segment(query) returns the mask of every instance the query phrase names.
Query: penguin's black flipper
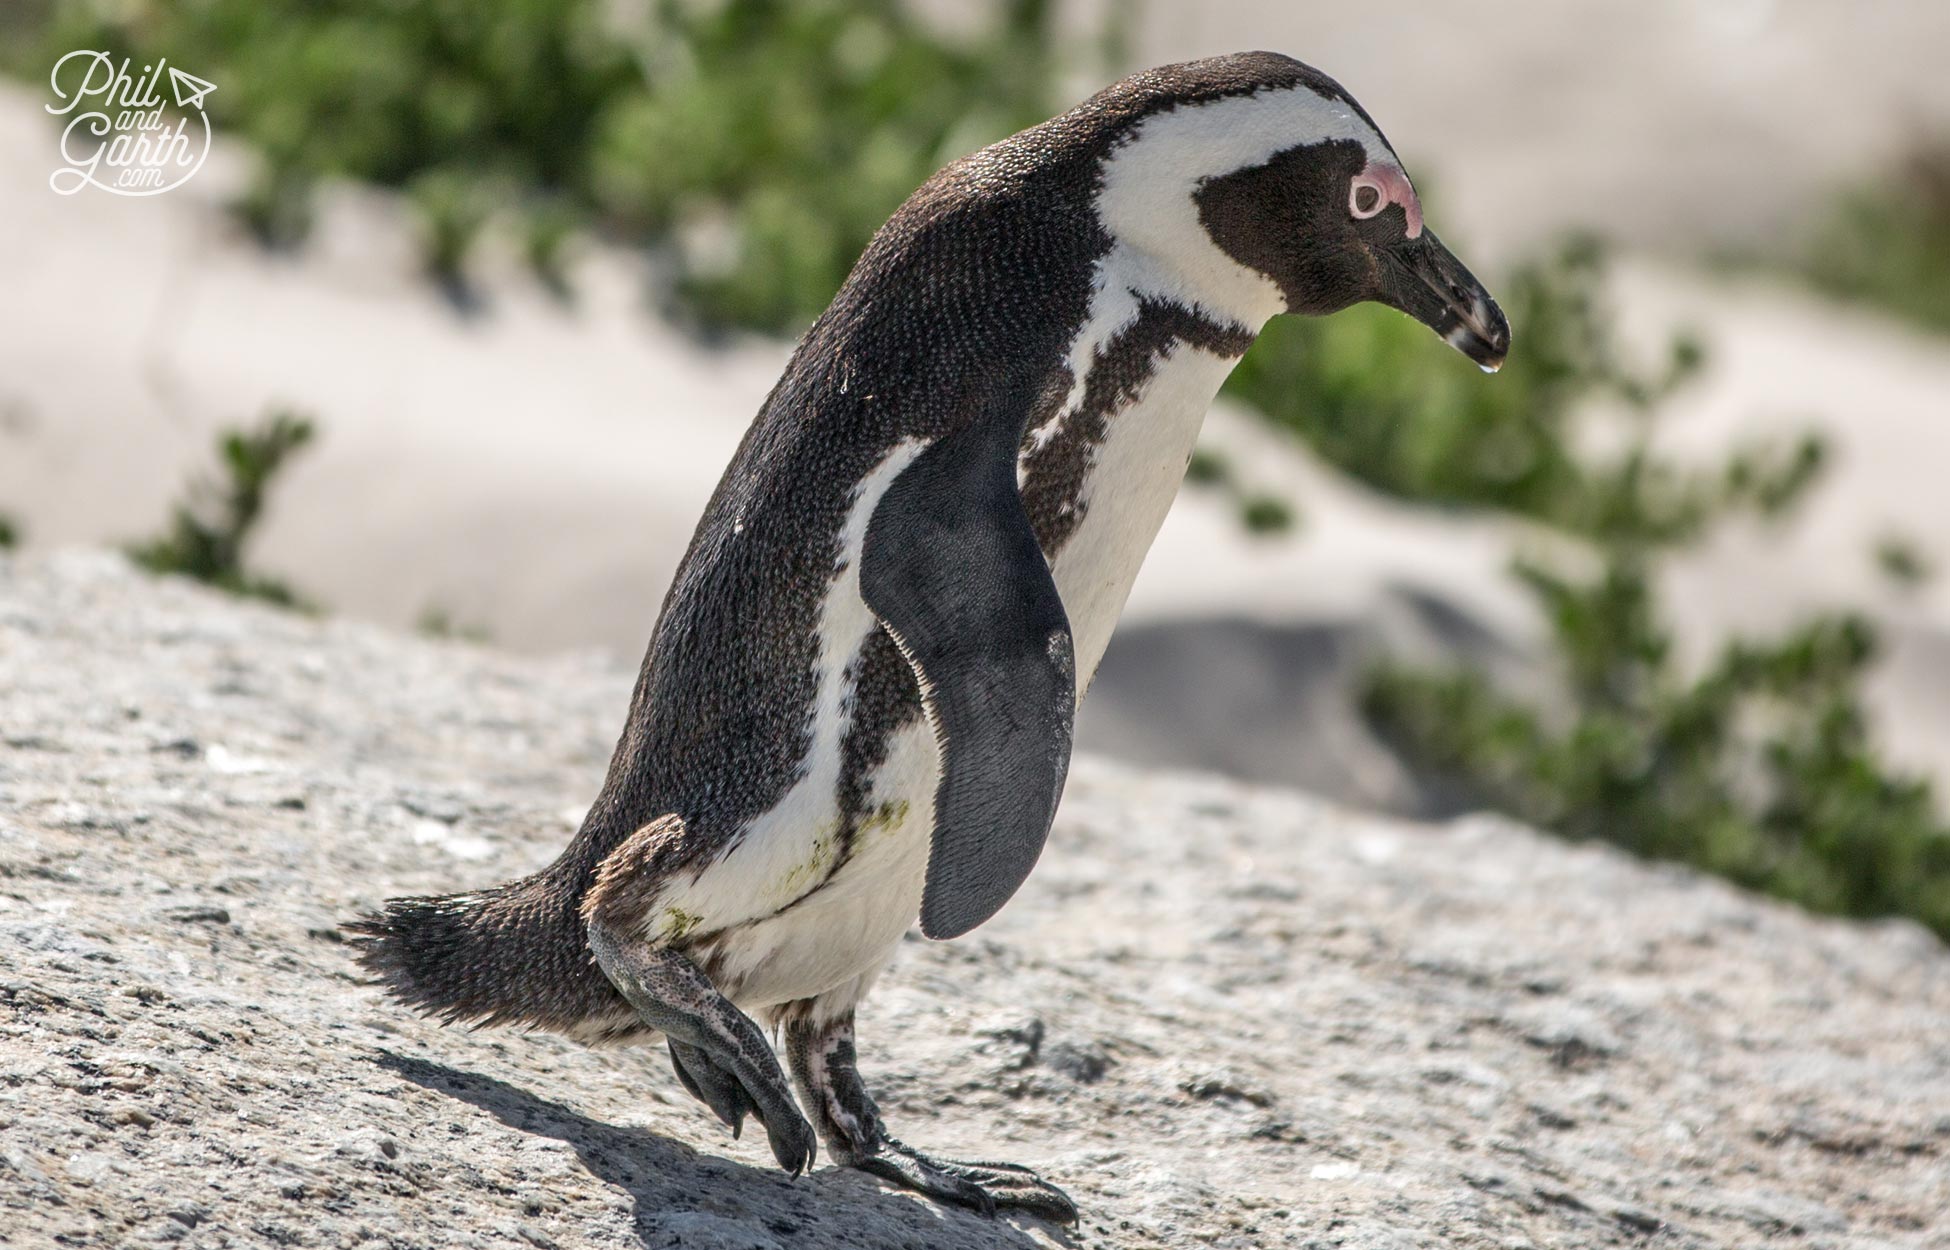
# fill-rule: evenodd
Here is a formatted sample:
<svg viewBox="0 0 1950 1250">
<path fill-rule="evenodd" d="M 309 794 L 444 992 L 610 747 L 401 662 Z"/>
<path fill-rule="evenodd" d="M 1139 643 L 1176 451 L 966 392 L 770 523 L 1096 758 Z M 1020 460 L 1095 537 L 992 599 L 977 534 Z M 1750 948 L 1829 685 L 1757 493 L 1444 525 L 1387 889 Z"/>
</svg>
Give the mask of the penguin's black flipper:
<svg viewBox="0 0 1950 1250">
<path fill-rule="evenodd" d="M 868 526 L 859 573 L 862 597 L 914 668 L 943 759 L 920 921 L 924 934 L 937 939 L 957 937 L 986 921 L 1005 904 L 1033 868 L 1046 839 L 1067 772 L 1076 695 L 1073 643 L 1064 608 L 1021 501 L 1015 474 L 1019 432 L 1005 420 L 978 420 L 924 450 L 885 492 Z"/>
</svg>

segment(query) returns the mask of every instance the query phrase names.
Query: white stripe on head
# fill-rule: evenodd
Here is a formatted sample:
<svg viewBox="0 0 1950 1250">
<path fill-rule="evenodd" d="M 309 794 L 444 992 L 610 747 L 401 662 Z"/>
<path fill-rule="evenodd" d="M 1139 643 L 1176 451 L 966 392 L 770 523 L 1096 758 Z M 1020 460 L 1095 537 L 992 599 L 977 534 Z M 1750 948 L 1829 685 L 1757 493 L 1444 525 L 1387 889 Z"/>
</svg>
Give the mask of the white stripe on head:
<svg viewBox="0 0 1950 1250">
<path fill-rule="evenodd" d="M 1399 162 L 1380 135 L 1344 100 L 1326 97 L 1303 84 L 1171 108 L 1144 119 L 1104 160 L 1097 212 L 1117 251 L 1139 253 L 1149 264 L 1115 266 L 1143 272 L 1149 288 L 1141 291 L 1201 309 L 1211 317 L 1256 331 L 1272 316 L 1285 310 L 1284 300 L 1274 280 L 1234 260 L 1216 245 L 1199 220 L 1195 194 L 1206 180 L 1263 164 L 1290 147 L 1347 139 L 1360 144 L 1371 163 L 1399 168 Z"/>
</svg>

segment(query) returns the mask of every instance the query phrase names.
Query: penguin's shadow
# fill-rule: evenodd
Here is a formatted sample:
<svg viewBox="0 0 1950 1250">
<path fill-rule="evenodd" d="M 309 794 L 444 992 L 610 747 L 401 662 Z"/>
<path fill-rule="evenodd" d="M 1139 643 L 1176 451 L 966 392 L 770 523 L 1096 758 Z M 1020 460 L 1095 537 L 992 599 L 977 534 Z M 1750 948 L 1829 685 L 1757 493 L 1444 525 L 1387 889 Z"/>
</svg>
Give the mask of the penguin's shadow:
<svg viewBox="0 0 1950 1250">
<path fill-rule="evenodd" d="M 1041 1240 L 1010 1222 L 881 1188 L 873 1179 L 851 1169 L 827 1167 L 801 1179 L 707 1154 L 647 1130 L 608 1124 L 493 1078 L 382 1050 L 371 1061 L 412 1083 L 478 1107 L 517 1131 L 563 1140 L 576 1151 L 584 1167 L 599 1180 L 632 1195 L 634 1229 L 645 1247 L 679 1246 L 740 1230 L 757 1235 L 752 1245 L 856 1250 L 924 1245 L 933 1250 L 1024 1250 L 1038 1246 L 1074 1244 L 1058 1229 L 1038 1222 Z M 747 1130 L 763 1133 L 762 1126 L 748 1122 Z"/>
</svg>

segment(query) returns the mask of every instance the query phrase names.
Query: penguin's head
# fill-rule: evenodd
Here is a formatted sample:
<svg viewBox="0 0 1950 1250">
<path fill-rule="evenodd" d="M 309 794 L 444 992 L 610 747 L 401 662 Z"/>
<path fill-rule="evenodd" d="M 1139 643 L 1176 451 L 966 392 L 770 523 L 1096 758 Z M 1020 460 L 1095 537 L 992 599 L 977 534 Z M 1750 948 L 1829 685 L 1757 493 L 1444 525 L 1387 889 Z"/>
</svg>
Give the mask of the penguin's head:
<svg viewBox="0 0 1950 1250">
<path fill-rule="evenodd" d="M 1177 296 L 1254 330 L 1276 312 L 1325 315 L 1365 301 L 1380 301 L 1416 318 L 1487 371 L 1499 367 L 1511 343 L 1508 322 L 1488 291 L 1426 226 L 1416 189 L 1396 154 L 1366 112 L 1336 81 L 1291 58 L 1261 51 L 1166 67 L 1129 77 L 1083 108 L 1123 114 L 1102 164 L 1097 204 L 1100 221 L 1128 264 L 1158 273 Z"/>
</svg>

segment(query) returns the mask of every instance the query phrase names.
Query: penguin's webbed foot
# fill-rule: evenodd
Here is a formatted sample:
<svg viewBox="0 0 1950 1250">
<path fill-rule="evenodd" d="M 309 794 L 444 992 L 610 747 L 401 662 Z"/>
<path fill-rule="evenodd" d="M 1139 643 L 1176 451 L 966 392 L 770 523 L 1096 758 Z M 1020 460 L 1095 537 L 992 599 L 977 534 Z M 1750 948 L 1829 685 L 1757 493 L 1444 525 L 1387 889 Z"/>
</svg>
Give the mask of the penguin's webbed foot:
<svg viewBox="0 0 1950 1250">
<path fill-rule="evenodd" d="M 803 1018 L 789 1020 L 785 1027 L 788 1059 L 803 1102 L 811 1112 L 833 1160 L 933 1198 L 992 1214 L 1003 1209 L 1018 1210 L 1067 1225 L 1079 1219 L 1073 1200 L 1028 1168 L 1000 1162 L 970 1162 L 933 1158 L 889 1136 L 857 1070 L 852 1013 L 842 1017 L 816 1026 Z"/>
<path fill-rule="evenodd" d="M 1000 1209 L 1020 1210 L 1062 1224 L 1074 1223 L 1079 1217 L 1078 1209 L 1068 1195 L 1026 1167 L 1000 1162 L 970 1162 L 933 1158 L 883 1134 L 873 1153 L 849 1159 L 850 1165 L 879 1178 L 915 1190 L 933 1198 L 993 1214 Z"/>
<path fill-rule="evenodd" d="M 590 947 L 603 971 L 645 1022 L 666 1034 L 675 1071 L 687 1090 L 710 1108 L 738 1136 L 746 1113 L 756 1115 L 766 1129 L 771 1149 L 780 1166 L 795 1175 L 812 1169 L 818 1137 L 796 1104 L 784 1073 L 758 1026 L 724 997 L 693 962 L 675 950 L 657 949 L 619 938 L 609 927 L 592 923 L 588 931 Z"/>
</svg>

